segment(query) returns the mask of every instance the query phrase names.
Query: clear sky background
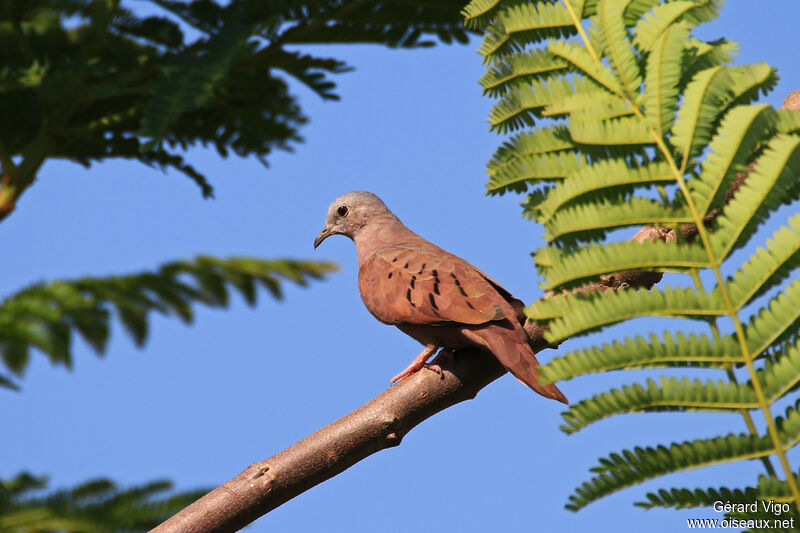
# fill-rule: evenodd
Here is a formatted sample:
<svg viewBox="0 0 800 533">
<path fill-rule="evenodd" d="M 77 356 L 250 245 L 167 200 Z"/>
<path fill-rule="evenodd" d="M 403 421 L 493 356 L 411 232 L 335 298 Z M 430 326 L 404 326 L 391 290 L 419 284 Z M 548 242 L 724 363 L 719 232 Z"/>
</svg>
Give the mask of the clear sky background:
<svg viewBox="0 0 800 533">
<path fill-rule="evenodd" d="M 136 272 L 172 260 L 203 254 L 334 260 L 342 270 L 306 289 L 287 286 L 283 303 L 263 294 L 254 310 L 235 297 L 229 311 L 198 309 L 192 327 L 174 318 L 154 317 L 146 348 L 138 350 L 116 323 L 106 358 L 100 359 L 77 341 L 74 371 L 53 367 L 37 353 L 18 393 L 0 390 L 0 476 L 9 477 L 22 470 L 51 475 L 52 487 L 64 487 L 105 475 L 127 486 L 169 477 L 182 489 L 215 486 L 373 398 L 418 352 L 421 346 L 394 328 L 380 324 L 365 310 L 357 291 L 355 249 L 346 237 L 332 237 L 315 253 L 311 247 L 332 198 L 356 188 L 376 192 L 411 229 L 482 268 L 527 303 L 542 295 L 529 252 L 542 245 L 540 228 L 520 218 L 519 196 L 485 197 L 485 164 L 502 139 L 488 132 L 486 120 L 491 101 L 481 95 L 477 80 L 484 70 L 472 44 L 404 52 L 366 46 L 332 46 L 318 52 L 349 61 L 358 70 L 336 77 L 342 102 L 323 102 L 299 85 L 293 85 L 311 122 L 301 132 L 307 140 L 293 154 L 275 153 L 267 170 L 254 160 L 220 159 L 212 150 L 192 149 L 188 160 L 208 175 L 216 188 L 216 200 L 204 201 L 192 181 L 172 172 L 165 174 L 128 161 L 110 162 L 87 169 L 67 162 L 48 162 L 12 217 L 0 224 L 0 296 L 40 280 Z M 659 487 L 736 486 L 752 483 L 761 471 L 759 463 L 737 463 L 671 476 L 607 497 L 576 514 L 562 508 L 572 489 L 589 477 L 588 469 L 611 450 L 745 431 L 739 415 L 681 414 L 630 415 L 605 420 L 570 437 L 559 431 L 561 405 L 538 396 L 507 375 L 483 390 L 475 400 L 448 409 L 414 429 L 398 448 L 382 451 L 261 518 L 248 532 L 471 531 L 684 531 L 687 517 L 717 517 L 712 511 L 644 511 L 631 504 Z M 791 90 L 800 88 L 797 34 L 800 6 L 796 0 L 729 1 L 720 19 L 700 29 L 703 38 L 724 36 L 741 43 L 740 62 L 766 61 L 779 69 L 781 84 L 766 100 L 777 107 Z M 563 384 L 562 389 L 573 402 L 647 373 L 589 376 Z M 633 332 L 631 324 L 604 336 Z"/>
</svg>

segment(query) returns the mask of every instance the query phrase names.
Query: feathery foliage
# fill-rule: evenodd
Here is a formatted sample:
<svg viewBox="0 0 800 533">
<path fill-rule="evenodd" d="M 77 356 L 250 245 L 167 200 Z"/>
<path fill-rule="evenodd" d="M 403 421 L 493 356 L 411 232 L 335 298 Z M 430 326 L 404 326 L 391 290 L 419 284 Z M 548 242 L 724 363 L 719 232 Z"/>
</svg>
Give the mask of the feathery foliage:
<svg viewBox="0 0 800 533">
<path fill-rule="evenodd" d="M 156 481 L 140 486 L 123 489 L 107 479 L 98 479 L 83 483 L 73 488 L 44 492 L 47 486 L 47 478 L 34 476 L 28 473 L 22 473 L 8 480 L 0 480 L 0 531 L 20 533 L 45 533 L 57 531 L 67 533 L 103 532 L 108 533 L 131 533 L 148 531 L 202 495 L 206 491 L 196 491 L 168 494 L 173 490 L 170 481 Z"/>
<path fill-rule="evenodd" d="M 487 94 L 497 99 L 488 121 L 498 133 L 517 132 L 498 149 L 488 166 L 489 194 L 526 193 L 525 214 L 544 225 L 546 246 L 533 254 L 549 295 L 526 309 L 530 317 L 548 327 L 547 339 L 554 344 L 639 317 L 652 316 L 695 322 L 691 329 L 649 333 L 569 352 L 542 367 L 545 380 L 556 381 L 591 373 L 638 368 L 667 368 L 686 371 L 685 377 L 659 377 L 602 392 L 571 406 L 565 413 L 563 430 L 571 434 L 601 419 L 623 413 L 704 411 L 734 413 L 744 418 L 748 433 L 629 448 L 601 459 L 592 476 L 569 498 L 568 509 L 577 510 L 608 494 L 669 473 L 733 461 L 759 459 L 766 472 L 752 487 L 661 491 L 649 495 L 645 507 L 703 506 L 717 500 L 743 501 L 761 498 L 793 503 L 791 515 L 800 520 L 800 483 L 786 453 L 800 441 L 799 402 L 792 402 L 783 415 L 776 414 L 775 402 L 796 399 L 800 376 L 800 279 L 800 216 L 793 216 L 759 247 L 759 229 L 784 205 L 796 205 L 800 196 L 800 112 L 753 103 L 776 84 L 776 72 L 766 64 L 729 66 L 735 44 L 724 40 L 704 42 L 691 35 L 692 28 L 715 17 L 722 3 L 715 0 L 475 0 L 463 11 L 471 27 L 485 27 L 481 53 L 489 70 L 481 81 Z M 587 282 L 623 271 L 649 271 L 679 274 L 690 284 L 649 289 L 596 291 L 572 290 Z M 673 242 L 619 242 L 620 229 L 644 225 L 662 226 Z M 721 372 L 713 379 L 697 379 L 688 373 L 700 368 Z M 734 250 L 756 250 L 742 260 Z"/>
<path fill-rule="evenodd" d="M 28 363 L 33 348 L 46 355 L 52 363 L 72 367 L 72 338 L 76 333 L 99 355 L 103 354 L 110 332 L 112 310 L 137 345 L 142 346 L 147 339 L 150 312 L 173 315 L 188 323 L 193 317 L 192 305 L 200 304 L 215 307 L 228 306 L 230 288 L 238 292 L 249 305 L 255 305 L 259 286 L 264 288 L 275 298 L 282 298 L 280 281 L 290 281 L 303 286 L 311 279 L 319 279 L 336 268 L 332 263 L 284 260 L 270 261 L 247 258 L 222 259 L 200 256 L 191 261 L 178 261 L 165 264 L 156 271 L 102 278 L 89 277 L 68 281 L 54 281 L 36 284 L 8 297 L 0 303 L 0 359 L 8 371 L 16 377 L 21 377 Z M 0 386 L 15 388 L 15 383 L 9 376 L 0 381 Z"/>
<path fill-rule="evenodd" d="M 307 121 L 287 83 L 287 75 L 306 85 L 323 99 L 338 99 L 331 76 L 351 69 L 341 60 L 287 50 L 292 45 L 332 43 L 371 43 L 392 47 L 414 48 L 432 45 L 435 41 L 464 43 L 468 40 L 458 11 L 463 3 L 453 0 L 436 2 L 383 0 L 288 0 L 275 2 L 259 0 L 150 0 L 146 2 L 75 0 L 0 1 L 0 149 L 0 220 L 10 213 L 47 158 L 63 158 L 85 165 L 109 158 L 132 158 L 155 168 L 174 168 L 196 182 L 205 197 L 214 193 L 208 178 L 184 160 L 183 151 L 194 145 L 213 146 L 220 155 L 254 156 L 263 162 L 273 149 L 289 149 L 301 139 L 297 131 Z"/>
</svg>

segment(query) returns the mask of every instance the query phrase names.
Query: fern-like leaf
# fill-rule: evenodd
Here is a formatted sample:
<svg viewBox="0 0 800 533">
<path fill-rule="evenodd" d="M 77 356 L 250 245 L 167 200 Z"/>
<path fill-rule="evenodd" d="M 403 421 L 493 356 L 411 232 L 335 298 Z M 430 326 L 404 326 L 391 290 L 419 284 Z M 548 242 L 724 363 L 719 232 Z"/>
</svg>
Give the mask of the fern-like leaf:
<svg viewBox="0 0 800 533">
<path fill-rule="evenodd" d="M 644 198 L 634 197 L 629 199 L 617 197 L 611 200 L 605 200 L 592 203 L 578 204 L 562 209 L 546 222 L 544 238 L 547 242 L 557 240 L 562 243 L 571 243 L 576 240 L 587 240 L 595 238 L 607 229 L 626 226 L 656 224 L 666 225 L 691 222 L 691 215 L 687 209 L 679 206 L 667 210 L 658 202 Z M 582 234 L 586 232 L 594 232 L 588 234 L 588 238 Z"/>
<path fill-rule="evenodd" d="M 800 181 L 797 174 L 800 167 L 800 136 L 780 134 L 769 141 L 765 151 L 760 157 L 745 183 L 740 186 L 733 200 L 728 203 L 722 216 L 718 217 L 718 226 L 711 239 L 711 245 L 717 258 L 725 258 L 731 251 L 745 244 L 758 227 L 772 212 L 783 204 L 791 204 L 800 194 Z"/>
<path fill-rule="evenodd" d="M 589 193 L 597 193 L 601 195 L 611 191 L 615 193 L 625 193 L 632 192 L 640 187 L 663 183 L 668 183 L 674 180 L 671 169 L 665 162 L 655 162 L 644 165 L 634 166 L 622 158 L 616 158 L 605 161 L 602 160 L 590 166 L 588 165 L 572 173 L 569 180 L 565 180 L 554 187 L 539 207 L 543 218 L 548 219 L 555 215 L 561 208 L 578 199 L 585 201 Z"/>
<path fill-rule="evenodd" d="M 718 205 L 717 199 L 724 195 L 739 173 L 746 172 L 747 164 L 752 158 L 756 146 L 767 139 L 773 128 L 774 120 L 774 111 L 766 104 L 756 106 L 739 106 L 728 112 L 719 129 L 709 145 L 710 152 L 702 165 L 702 171 L 698 179 L 690 181 L 689 185 L 692 197 L 700 213 L 706 214 L 712 205 Z"/>
<path fill-rule="evenodd" d="M 756 357 L 769 348 L 797 335 L 800 324 L 800 279 L 797 279 L 774 297 L 754 315 L 745 329 L 746 344 L 750 357 Z"/>
<path fill-rule="evenodd" d="M 672 271 L 681 272 L 709 266 L 708 258 L 702 246 L 694 245 L 678 245 L 660 242 L 652 243 L 648 241 L 640 243 L 634 241 L 604 245 L 592 245 L 567 252 L 548 247 L 540 249 L 535 255 L 537 265 L 546 282 L 542 287 L 548 290 L 558 287 L 568 288 L 582 282 L 588 281 L 606 273 L 634 270 L 643 270 L 665 272 Z"/>
<path fill-rule="evenodd" d="M 8 370 L 20 377 L 27 366 L 32 348 L 44 353 L 55 364 L 72 365 L 71 337 L 75 331 L 99 354 L 103 354 L 109 335 L 112 308 L 136 344 L 140 346 L 145 342 L 148 331 L 148 315 L 151 311 L 175 315 L 188 323 L 193 318 L 192 305 L 201 304 L 216 307 L 227 307 L 230 287 L 238 291 L 249 305 L 255 304 L 258 285 L 263 287 L 276 298 L 281 298 L 280 281 L 289 281 L 305 286 L 309 279 L 318 279 L 335 269 L 331 263 L 292 261 L 268 261 L 246 258 L 221 259 L 201 255 L 193 261 L 182 261 L 164 264 L 158 271 L 105 278 L 92 278 L 36 284 L 6 298 L 0 305 L 0 357 Z"/>
<path fill-rule="evenodd" d="M 47 484 L 47 479 L 24 473 L 14 478 L 0 481 L 0 531 L 37 532 L 60 531 L 67 533 L 103 532 L 116 533 L 128 533 L 149 531 L 167 518 L 204 494 L 206 491 L 196 491 L 172 493 L 172 484 L 168 481 L 156 481 L 140 486 L 123 489 L 107 479 L 92 480 L 69 489 L 64 489 L 42 493 Z"/>
<path fill-rule="evenodd" d="M 596 114 L 588 110 L 573 114 L 570 125 L 573 140 L 578 143 L 590 145 L 624 145 L 628 146 L 637 144 L 646 145 L 654 144 L 654 140 L 645 121 L 637 117 L 625 117 L 614 120 L 603 120 L 603 115 L 606 111 L 601 109 L 600 113 Z"/>
<path fill-rule="evenodd" d="M 563 356 L 557 357 L 542 367 L 542 375 L 549 382 L 571 379 L 578 376 L 594 373 L 635 368 L 674 367 L 709 367 L 724 368 L 743 361 L 741 354 L 737 354 L 738 345 L 734 336 L 716 337 L 712 338 L 705 335 L 664 332 L 662 338 L 652 333 L 647 339 L 641 336 L 627 337 L 623 340 L 570 352 Z"/>
<path fill-rule="evenodd" d="M 642 52 L 646 52 L 670 29 L 678 27 L 677 21 L 685 19 L 684 15 L 700 7 L 708 6 L 711 2 L 700 2 L 693 0 L 677 0 L 670 2 L 657 4 L 640 19 L 633 30 L 633 42 Z"/>
<path fill-rule="evenodd" d="M 534 49 L 527 53 L 510 56 L 487 71 L 479 81 L 484 89 L 484 93 L 497 98 L 507 93 L 509 88 L 539 79 L 544 75 L 551 75 L 567 69 L 568 63 L 560 58 L 556 57 L 544 50 Z"/>
<path fill-rule="evenodd" d="M 791 272 L 800 266 L 800 213 L 790 218 L 787 226 L 783 226 L 773 234 L 772 238 L 767 241 L 766 246 L 757 248 L 754 252 L 727 284 L 735 307 L 740 309 L 776 285 L 781 283 Z"/>
<path fill-rule="evenodd" d="M 533 154 L 514 159 L 507 163 L 492 170 L 492 178 L 487 184 L 487 191 L 491 193 L 501 193 L 510 190 L 525 190 L 528 185 L 543 180 L 557 180 L 563 178 L 587 164 L 585 159 L 568 152 L 558 152 L 556 153 Z"/>
<path fill-rule="evenodd" d="M 648 58 L 645 82 L 647 87 L 647 98 L 645 102 L 645 115 L 649 125 L 662 134 L 668 133 L 672 126 L 677 105 L 682 56 L 684 52 L 684 44 L 689 34 L 689 25 L 682 24 L 668 27 L 657 40 Z"/>
<path fill-rule="evenodd" d="M 539 2 L 537 3 L 521 3 L 513 5 L 498 13 L 498 15 L 487 28 L 478 52 L 484 56 L 487 62 L 492 62 L 521 49 L 527 44 L 540 42 L 548 38 L 569 36 L 575 34 L 575 30 L 568 12 L 561 3 Z"/>
<path fill-rule="evenodd" d="M 553 320 L 546 337 L 549 342 L 557 344 L 566 339 L 635 317 L 646 316 L 700 318 L 724 315 L 726 310 L 721 297 L 715 293 L 706 293 L 685 289 L 669 287 L 663 290 L 629 290 L 582 297 L 578 296 L 560 296 L 538 301 L 527 308 L 526 313 L 535 320 Z"/>
<path fill-rule="evenodd" d="M 730 434 L 725 437 L 702 439 L 673 444 L 668 447 L 660 446 L 656 448 L 637 448 L 616 453 L 600 460 L 600 464 L 593 469 L 598 475 L 580 486 L 570 498 L 566 508 L 577 510 L 604 496 L 630 486 L 635 485 L 656 477 L 676 472 L 746 459 L 753 459 L 767 456 L 771 453 L 772 444 L 769 438 L 752 436 L 748 434 Z M 786 434 L 787 441 L 794 441 L 799 437 L 798 433 Z M 795 410 L 791 416 L 799 419 Z"/>
<path fill-rule="evenodd" d="M 625 88 L 628 95 L 638 93 L 642 80 L 637 60 L 629 42 L 623 19 L 623 10 L 630 0 L 604 0 L 599 4 L 598 16 L 599 27 L 603 34 L 607 50 L 607 57 L 614 70 L 615 74 Z"/>
<path fill-rule="evenodd" d="M 710 139 L 715 130 L 720 112 L 734 103 L 748 103 L 756 97 L 759 90 L 766 91 L 776 83 L 775 71 L 764 64 L 750 66 L 734 67 L 718 66 L 704 70 L 696 74 L 685 90 L 683 102 L 678 111 L 678 117 L 674 124 L 670 141 L 683 156 L 685 169 L 689 167 L 688 162 L 697 155 Z"/>
<path fill-rule="evenodd" d="M 737 44 L 721 39 L 707 43 L 690 34 L 695 26 L 717 16 L 720 0 L 586 0 L 578 11 L 568 1 L 538 2 L 525 8 L 479 0 L 490 28 L 482 52 L 500 89 L 486 92 L 501 96 L 490 117 L 494 131 L 525 130 L 500 148 L 488 166 L 490 193 L 526 192 L 523 214 L 544 225 L 546 245 L 533 256 L 548 294 L 525 310 L 546 331 L 545 338 L 552 345 L 636 318 L 648 316 L 668 318 L 676 331 L 638 336 L 570 352 L 541 367 L 543 381 L 552 382 L 591 373 L 642 368 L 667 368 L 695 373 L 700 369 L 722 369 L 726 374 L 711 380 L 689 376 L 661 376 L 642 383 L 602 392 L 574 404 L 565 415 L 565 432 L 572 433 L 603 418 L 630 412 L 692 411 L 731 412 L 743 417 L 749 433 L 622 452 L 601 461 L 596 477 L 578 488 L 567 506 L 575 511 L 605 495 L 661 475 L 732 461 L 759 458 L 767 472 L 757 486 L 740 490 L 662 492 L 650 496 L 650 506 L 707 505 L 709 498 L 776 497 L 800 507 L 800 482 L 791 469 L 787 450 L 800 442 L 800 416 L 795 405 L 782 417 L 773 416 L 772 406 L 800 389 L 800 280 L 790 278 L 800 265 L 800 217 L 795 216 L 742 264 L 734 265 L 736 248 L 751 246 L 758 227 L 783 205 L 795 205 L 800 197 L 800 112 L 752 103 L 777 84 L 776 72 L 766 64 L 728 66 Z M 620 227 L 648 225 L 669 242 L 625 242 Z M 564 62 L 566 69 L 525 71 L 526 56 L 548 58 L 548 54 Z M 693 280 L 693 287 L 669 285 L 667 272 Z M 702 335 L 683 328 L 684 320 L 700 321 L 708 331 Z M 773 291 L 770 300 L 754 311 L 750 304 Z M 537 130 L 537 122 L 545 117 L 554 123 Z M 784 478 L 777 475 L 772 456 L 777 456 Z M 547 28 L 544 12 L 556 23 Z M 668 286 L 648 289 L 659 280 Z"/>
<path fill-rule="evenodd" d="M 207 41 L 207 52 L 199 62 L 193 52 L 175 60 L 175 64 L 172 68 L 164 70 L 142 120 L 142 125 L 139 135 L 152 139 L 142 147 L 143 152 L 159 146 L 169 127 L 184 111 L 200 107 L 209 100 L 218 82 L 236 58 L 246 51 L 247 42 L 250 37 L 250 28 L 237 21 L 232 21 Z"/>
<path fill-rule="evenodd" d="M 758 403 L 756 395 L 752 388 L 745 385 L 738 385 L 725 380 L 701 382 L 698 378 L 692 381 L 686 378 L 680 379 L 662 376 L 658 383 L 650 378 L 644 386 L 639 384 L 629 385 L 597 395 L 573 405 L 562 415 L 566 424 L 561 427 L 568 435 L 604 418 L 623 413 L 681 411 L 732 411 L 758 408 Z"/>
</svg>

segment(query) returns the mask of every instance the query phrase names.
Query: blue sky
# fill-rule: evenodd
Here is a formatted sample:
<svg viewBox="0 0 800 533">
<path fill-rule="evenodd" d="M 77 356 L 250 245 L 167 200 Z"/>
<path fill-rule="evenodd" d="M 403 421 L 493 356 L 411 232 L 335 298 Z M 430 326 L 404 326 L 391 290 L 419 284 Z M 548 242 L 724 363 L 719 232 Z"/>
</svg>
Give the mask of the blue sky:
<svg viewBox="0 0 800 533">
<path fill-rule="evenodd" d="M 264 294 L 254 310 L 236 298 L 228 311 L 198 309 L 192 327 L 172 318 L 154 317 L 148 344 L 139 351 L 116 323 L 106 358 L 100 359 L 77 342 L 73 372 L 51 367 L 42 356 L 34 357 L 19 394 L 0 391 L 5 434 L 0 441 L 0 476 L 8 477 L 22 470 L 51 475 L 54 488 L 106 475 L 126 485 L 167 477 L 183 489 L 217 486 L 254 462 L 268 457 L 382 392 L 390 379 L 419 352 L 419 345 L 396 329 L 376 322 L 359 300 L 354 246 L 345 237 L 331 238 L 315 253 L 311 248 L 330 201 L 343 192 L 365 188 L 378 194 L 410 228 L 480 267 L 528 303 L 541 294 L 529 252 L 542 245 L 540 228 L 520 218 L 519 196 L 486 197 L 484 165 L 502 139 L 488 132 L 486 118 L 492 101 L 481 96 L 477 80 L 483 71 L 474 42 L 467 46 L 440 46 L 430 50 L 395 51 L 365 46 L 317 47 L 316 52 L 347 60 L 357 71 L 336 77 L 342 102 L 323 102 L 302 87 L 293 85 L 311 122 L 301 132 L 307 140 L 293 154 L 275 153 L 267 170 L 254 160 L 221 159 L 211 150 L 193 149 L 188 157 L 216 186 L 216 200 L 204 201 L 189 179 L 120 160 L 86 168 L 65 162 L 49 162 L 14 214 L 0 225 L 3 273 L 0 296 L 39 280 L 132 272 L 200 254 L 306 258 L 337 261 L 342 270 L 308 288 L 286 287 L 286 300 L 278 303 Z M 475 400 L 447 410 L 413 430 L 398 448 L 381 452 L 261 518 L 249 531 L 550 531 L 682 531 L 687 516 L 716 517 L 712 511 L 643 511 L 630 504 L 659 487 L 742 485 L 761 473 L 756 463 L 727 465 L 663 478 L 604 499 L 576 514 L 562 509 L 567 498 L 601 456 L 622 448 L 744 431 L 741 417 L 709 414 L 631 415 L 603 421 L 569 437 L 559 431 L 561 404 L 543 399 L 507 376 L 487 387 Z M 796 30 L 800 4 L 791 0 L 760 2 L 730 0 L 720 19 L 699 29 L 703 38 L 723 36 L 741 42 L 740 62 L 766 61 L 779 68 L 781 83 L 766 100 L 777 107 L 790 90 L 800 89 Z M 645 374 L 591 376 L 566 383 L 561 389 L 574 401 Z"/>
</svg>

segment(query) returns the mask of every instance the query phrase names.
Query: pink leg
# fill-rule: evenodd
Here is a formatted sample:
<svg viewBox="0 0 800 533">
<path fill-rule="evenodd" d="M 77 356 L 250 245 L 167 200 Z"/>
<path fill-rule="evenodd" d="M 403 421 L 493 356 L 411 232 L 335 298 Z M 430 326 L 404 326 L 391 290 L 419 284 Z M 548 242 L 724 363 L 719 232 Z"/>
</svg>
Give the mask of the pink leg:
<svg viewBox="0 0 800 533">
<path fill-rule="evenodd" d="M 441 369 L 436 365 L 426 365 L 427 360 L 437 351 L 438 346 L 434 345 L 427 345 L 424 349 L 405 370 L 395 376 L 391 379 L 390 384 L 393 384 L 413 374 L 422 368 L 427 366 L 433 370 L 441 372 Z"/>
</svg>

